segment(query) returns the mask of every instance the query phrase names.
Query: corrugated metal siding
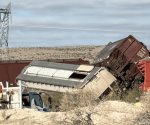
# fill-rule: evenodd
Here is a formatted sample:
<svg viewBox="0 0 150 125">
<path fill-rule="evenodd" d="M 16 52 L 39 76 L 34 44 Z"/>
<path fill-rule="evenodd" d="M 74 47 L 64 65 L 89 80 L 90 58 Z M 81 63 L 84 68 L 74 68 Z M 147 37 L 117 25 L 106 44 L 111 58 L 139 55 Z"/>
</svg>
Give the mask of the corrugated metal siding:
<svg viewBox="0 0 150 125">
<path fill-rule="evenodd" d="M 134 41 L 134 39 L 130 38 L 128 39 L 126 39 L 119 47 L 120 52 L 123 53 L 129 48 Z"/>
<path fill-rule="evenodd" d="M 7 81 L 10 83 L 15 83 L 15 81 L 16 77 L 20 74 L 23 68 L 29 64 L 29 62 L 10 62 L 2 63 L 1 61 L 0 66 L 0 82 L 3 82 L 5 85 L 6 80 Z"/>
<path fill-rule="evenodd" d="M 141 44 L 139 43 L 135 41 L 135 42 L 132 43 L 124 53 L 124 54 L 129 61 L 134 57 L 135 57 L 138 52 L 141 48 L 143 46 L 139 45 Z"/>
</svg>

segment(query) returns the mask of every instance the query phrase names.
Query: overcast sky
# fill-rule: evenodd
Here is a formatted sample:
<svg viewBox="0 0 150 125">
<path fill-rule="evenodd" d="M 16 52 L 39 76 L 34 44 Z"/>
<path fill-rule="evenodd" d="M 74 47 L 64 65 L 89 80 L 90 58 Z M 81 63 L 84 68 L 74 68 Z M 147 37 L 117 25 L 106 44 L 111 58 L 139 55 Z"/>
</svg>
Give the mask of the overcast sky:
<svg viewBox="0 0 150 125">
<path fill-rule="evenodd" d="M 10 28 L 9 39 L 9 46 L 12 47 L 35 46 L 60 46 L 83 45 L 97 45 L 106 44 L 111 41 L 115 41 L 128 36 L 130 34 L 134 35 L 135 37 L 149 46 L 150 36 L 150 0 L 11 0 L 12 5 L 12 23 Z M 0 0 L 0 6 L 6 6 L 10 1 L 10 0 Z"/>
</svg>

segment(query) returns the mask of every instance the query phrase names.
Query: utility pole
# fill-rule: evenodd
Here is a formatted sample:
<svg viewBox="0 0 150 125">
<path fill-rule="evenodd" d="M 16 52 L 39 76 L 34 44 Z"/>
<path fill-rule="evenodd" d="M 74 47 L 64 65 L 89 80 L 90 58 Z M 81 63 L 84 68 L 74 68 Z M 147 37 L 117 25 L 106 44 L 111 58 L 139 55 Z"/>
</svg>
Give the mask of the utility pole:
<svg viewBox="0 0 150 125">
<path fill-rule="evenodd" d="M 0 60 L 7 60 L 8 58 L 8 39 L 9 27 L 9 23 L 11 11 L 11 3 L 9 3 L 5 9 L 1 9 L 0 7 Z"/>
</svg>

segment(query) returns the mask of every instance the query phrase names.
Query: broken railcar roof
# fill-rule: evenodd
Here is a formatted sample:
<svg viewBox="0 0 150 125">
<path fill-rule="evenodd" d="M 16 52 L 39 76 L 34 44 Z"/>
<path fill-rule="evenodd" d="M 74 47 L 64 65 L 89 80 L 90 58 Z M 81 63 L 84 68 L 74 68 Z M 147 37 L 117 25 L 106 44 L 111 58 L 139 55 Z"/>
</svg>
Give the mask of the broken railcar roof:
<svg viewBox="0 0 150 125">
<path fill-rule="evenodd" d="M 89 65 L 85 65 L 83 66 L 87 66 L 89 69 L 90 70 L 85 69 L 85 71 L 80 71 L 83 70 L 84 70 L 85 67 L 82 67 L 83 65 L 78 65 L 68 64 L 57 63 L 42 61 L 32 61 L 28 66 L 23 69 L 20 75 L 18 75 L 16 79 L 18 80 L 22 80 L 22 81 L 38 83 L 51 85 L 58 86 L 67 87 L 76 88 L 80 87 L 86 83 L 88 81 L 93 78 L 96 73 L 101 69 L 100 67 L 96 67 Z M 82 75 L 85 75 L 85 78 L 81 79 L 71 78 L 72 74 L 77 73 L 77 72 Z M 27 74 L 29 68 L 33 68 L 34 71 L 28 74 L 28 72 Z M 43 75 L 38 75 L 41 73 L 43 73 Z M 35 74 L 31 74 L 34 73 L 35 71 Z"/>
<path fill-rule="evenodd" d="M 122 39 L 112 43 L 108 43 L 104 49 L 99 52 L 96 56 L 94 63 L 101 62 L 103 60 L 108 58 L 111 53 L 111 51 L 112 53 L 114 49 L 123 42 L 126 38 L 125 38 L 123 39 Z"/>
</svg>

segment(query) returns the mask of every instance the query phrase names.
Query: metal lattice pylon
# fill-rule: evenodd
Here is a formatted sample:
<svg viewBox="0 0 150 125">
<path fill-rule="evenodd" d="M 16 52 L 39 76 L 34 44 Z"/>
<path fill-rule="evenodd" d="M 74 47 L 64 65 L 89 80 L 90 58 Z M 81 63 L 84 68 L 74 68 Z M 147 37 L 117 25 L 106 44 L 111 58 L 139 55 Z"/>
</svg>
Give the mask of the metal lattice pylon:
<svg viewBox="0 0 150 125">
<path fill-rule="evenodd" d="M 7 60 L 8 54 L 8 40 L 9 26 L 9 21 L 11 10 L 10 12 L 11 7 L 11 3 L 9 3 L 7 7 L 4 9 L 0 9 L 0 60 Z"/>
</svg>

